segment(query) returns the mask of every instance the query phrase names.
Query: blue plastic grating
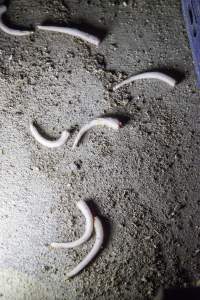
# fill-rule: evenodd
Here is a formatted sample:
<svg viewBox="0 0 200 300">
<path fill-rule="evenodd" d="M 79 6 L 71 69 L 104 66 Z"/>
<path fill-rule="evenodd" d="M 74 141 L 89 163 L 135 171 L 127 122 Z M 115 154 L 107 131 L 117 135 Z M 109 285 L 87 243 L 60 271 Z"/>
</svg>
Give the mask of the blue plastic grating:
<svg viewBox="0 0 200 300">
<path fill-rule="evenodd" d="M 200 89 L 200 0 L 182 0 L 182 6 L 183 14 L 186 25 L 190 43 L 190 46 L 192 50 L 194 63 L 197 75 L 197 84 Z"/>
</svg>

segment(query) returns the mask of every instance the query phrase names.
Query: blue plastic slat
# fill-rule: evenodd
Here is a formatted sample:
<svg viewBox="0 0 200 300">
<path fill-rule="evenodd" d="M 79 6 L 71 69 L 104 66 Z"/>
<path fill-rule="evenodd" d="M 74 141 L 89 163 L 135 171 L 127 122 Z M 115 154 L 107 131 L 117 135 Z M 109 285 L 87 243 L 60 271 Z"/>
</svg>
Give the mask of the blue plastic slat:
<svg viewBox="0 0 200 300">
<path fill-rule="evenodd" d="M 200 89 L 200 0 L 182 0 L 182 6 L 183 14 L 189 38 L 190 44 L 191 50 L 192 48 L 193 59 L 197 75 L 197 84 Z"/>
</svg>

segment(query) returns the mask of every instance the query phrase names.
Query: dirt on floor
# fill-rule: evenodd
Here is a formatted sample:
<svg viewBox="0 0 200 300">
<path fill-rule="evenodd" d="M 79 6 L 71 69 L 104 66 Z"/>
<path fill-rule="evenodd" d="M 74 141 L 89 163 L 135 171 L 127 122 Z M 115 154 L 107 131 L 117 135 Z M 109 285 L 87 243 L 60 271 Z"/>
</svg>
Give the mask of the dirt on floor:
<svg viewBox="0 0 200 300">
<path fill-rule="evenodd" d="M 44 22 L 61 25 L 71 24 L 95 33 L 104 38 L 99 48 L 64 34 L 37 31 L 32 36 L 14 37 L 0 31 L 0 245 L 0 300 L 40 299 L 152 299 L 160 287 L 183 287 L 200 285 L 200 143 L 200 93 L 196 87 L 194 70 L 186 32 L 181 13 L 180 1 L 150 0 L 121 1 L 117 0 L 62 0 L 10 0 L 4 21 L 10 26 L 32 28 Z M 104 247 L 98 256 L 82 273 L 70 280 L 66 280 L 66 273 L 79 263 L 92 247 L 95 237 L 79 248 L 57 250 L 48 248 L 50 243 L 73 240 L 81 235 L 84 229 L 84 218 L 76 207 L 76 201 L 87 200 L 89 204 L 101 218 L 104 225 L 105 238 Z M 124 126 L 118 132 L 102 128 L 91 130 L 77 149 L 72 150 L 72 145 L 79 128 L 94 118 L 102 115 L 113 115 L 123 120 Z M 153 70 L 159 70 L 176 78 L 179 84 L 173 89 L 163 83 L 153 80 L 139 81 L 113 92 L 112 86 L 133 74 Z M 71 130 L 71 138 L 62 148 L 48 149 L 37 143 L 30 134 L 29 123 L 34 120 L 46 134 L 55 139 L 65 129 Z"/>
</svg>

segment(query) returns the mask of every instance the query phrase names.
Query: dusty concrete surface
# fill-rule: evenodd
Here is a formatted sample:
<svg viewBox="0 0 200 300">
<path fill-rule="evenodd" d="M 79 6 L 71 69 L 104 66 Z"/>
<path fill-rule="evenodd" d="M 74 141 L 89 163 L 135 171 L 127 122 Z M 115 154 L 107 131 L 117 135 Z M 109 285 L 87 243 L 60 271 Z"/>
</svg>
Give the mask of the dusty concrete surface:
<svg viewBox="0 0 200 300">
<path fill-rule="evenodd" d="M 0 299 L 118 299 L 151 299 L 159 287 L 197 285 L 200 278 L 200 198 L 199 173 L 200 169 L 199 148 L 200 115 L 199 110 L 200 92 L 196 89 L 191 55 L 181 14 L 179 1 L 169 0 L 136 0 L 124 5 L 122 1 L 108 1 L 10 0 L 7 21 L 16 26 L 33 26 L 46 20 L 57 23 L 69 22 L 79 24 L 91 24 L 107 34 L 99 50 L 63 34 L 39 32 L 30 37 L 15 38 L 0 32 L 0 223 Z M 98 258 L 81 274 L 70 281 L 66 281 L 66 272 L 79 262 L 91 248 L 93 240 L 75 250 L 49 250 L 48 243 L 55 241 L 67 241 L 79 236 L 83 230 L 84 220 L 74 204 L 81 199 L 89 199 L 105 223 L 106 243 Z M 99 129 L 91 132 L 76 151 L 70 150 L 78 128 L 94 117 L 109 113 L 129 116 L 129 122 L 118 132 Z M 152 81 L 138 82 L 116 93 L 110 92 L 110 86 L 125 76 L 152 69 L 167 70 L 179 79 L 185 78 L 173 90 L 159 82 Z M 56 138 L 62 130 L 73 128 L 72 138 L 65 146 L 57 150 L 49 150 L 37 144 L 30 135 L 28 123 L 34 119 L 48 135 Z"/>
</svg>

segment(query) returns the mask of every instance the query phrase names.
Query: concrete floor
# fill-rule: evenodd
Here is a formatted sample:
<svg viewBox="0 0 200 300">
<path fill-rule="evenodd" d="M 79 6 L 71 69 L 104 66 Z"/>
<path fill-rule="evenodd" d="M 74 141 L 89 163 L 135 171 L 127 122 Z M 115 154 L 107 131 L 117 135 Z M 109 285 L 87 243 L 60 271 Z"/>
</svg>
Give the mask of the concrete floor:
<svg viewBox="0 0 200 300">
<path fill-rule="evenodd" d="M 200 129 L 200 93 L 196 88 L 191 54 L 180 10 L 180 1 L 168 0 L 143 0 L 129 1 L 127 6 L 116 0 L 68 1 L 10 0 L 7 20 L 14 25 L 30 27 L 47 20 L 60 24 L 69 22 L 86 26 L 93 25 L 98 32 L 107 33 L 99 49 L 62 34 L 37 32 L 31 37 L 11 37 L 0 31 L 0 204 L 0 299 L 122 299 L 152 299 L 159 287 L 199 285 L 200 276 L 200 185 L 200 161 L 199 157 Z M 78 263 L 92 247 L 93 239 L 83 246 L 74 250 L 50 250 L 48 246 L 50 242 L 72 240 L 81 235 L 84 219 L 76 208 L 76 200 L 87 199 L 101 216 L 104 223 L 106 240 L 103 250 L 94 262 L 78 276 L 70 281 L 66 281 L 66 272 Z M 111 113 L 129 117 L 129 122 L 118 132 L 101 129 L 91 131 L 77 150 L 72 151 L 71 147 L 78 128 L 96 116 Z M 182 81 L 173 89 L 157 81 L 140 81 L 115 93 L 110 91 L 111 85 L 126 76 L 153 69 L 160 69 Z M 72 137 L 65 146 L 56 150 L 49 150 L 36 143 L 29 133 L 29 123 L 34 119 L 49 136 L 57 137 L 63 129 L 74 128 Z"/>
</svg>

